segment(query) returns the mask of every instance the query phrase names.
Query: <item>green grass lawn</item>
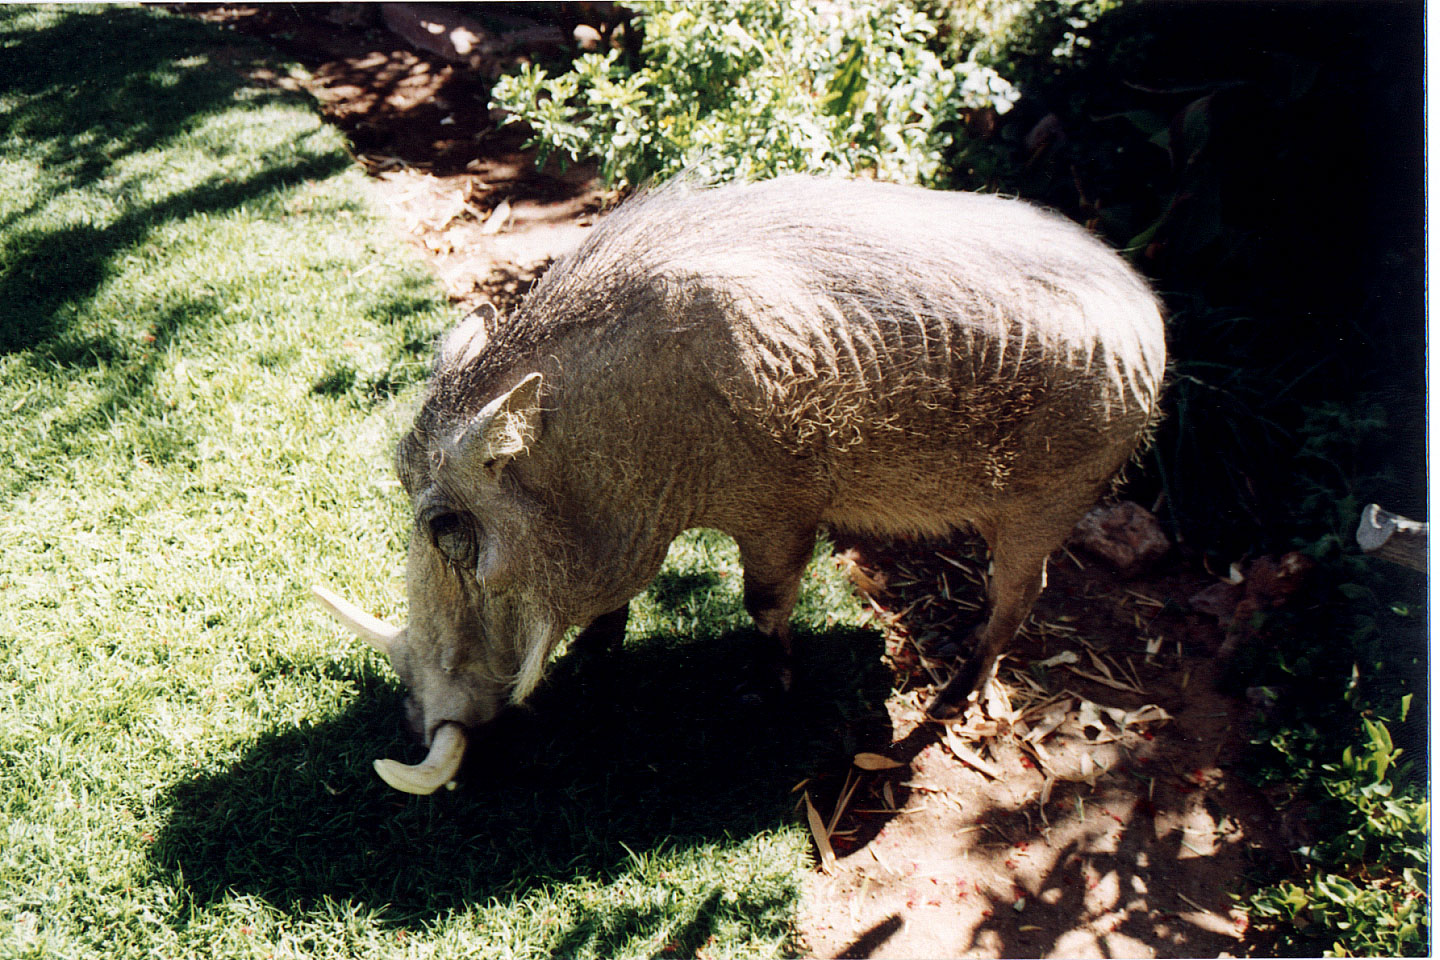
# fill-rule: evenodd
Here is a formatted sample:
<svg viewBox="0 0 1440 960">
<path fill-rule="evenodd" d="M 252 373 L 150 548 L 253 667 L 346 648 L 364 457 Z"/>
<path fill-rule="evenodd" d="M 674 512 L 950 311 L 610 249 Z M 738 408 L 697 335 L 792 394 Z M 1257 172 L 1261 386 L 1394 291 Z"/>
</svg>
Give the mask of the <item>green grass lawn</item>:
<svg viewBox="0 0 1440 960">
<path fill-rule="evenodd" d="M 461 790 L 418 799 L 388 790 L 369 769 L 373 756 L 408 756 L 398 730 L 402 692 L 383 660 L 330 623 L 306 598 L 310 583 L 325 582 L 381 615 L 404 620 L 402 568 L 408 509 L 391 473 L 391 449 L 419 395 L 434 337 L 455 317 L 429 276 L 367 206 L 365 179 L 303 98 L 246 83 L 241 67 L 255 51 L 230 33 L 147 9 L 0 7 L 0 957 L 567 956 L 775 955 L 794 950 L 795 907 L 811 855 L 790 788 L 853 748 L 888 692 L 875 635 L 858 627 L 858 608 L 828 564 L 817 564 L 796 622 L 809 659 L 801 692 L 780 704 L 747 705 L 734 695 L 754 639 L 740 604 L 738 560 L 728 539 L 701 532 L 678 542 L 658 583 L 636 605 L 625 649 L 607 661 L 560 660 L 532 704 L 471 758 Z"/>
</svg>

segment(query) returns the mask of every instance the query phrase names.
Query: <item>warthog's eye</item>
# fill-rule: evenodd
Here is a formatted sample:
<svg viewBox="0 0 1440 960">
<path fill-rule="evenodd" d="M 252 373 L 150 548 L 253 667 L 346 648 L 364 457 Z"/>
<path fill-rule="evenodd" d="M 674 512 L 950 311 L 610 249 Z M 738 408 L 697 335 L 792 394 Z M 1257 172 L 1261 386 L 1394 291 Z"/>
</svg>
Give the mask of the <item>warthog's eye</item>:
<svg viewBox="0 0 1440 960">
<path fill-rule="evenodd" d="M 426 519 L 429 535 L 436 547 L 453 563 L 466 567 L 473 565 L 476 553 L 476 543 L 472 524 L 467 516 L 454 512 L 438 512 Z"/>
</svg>

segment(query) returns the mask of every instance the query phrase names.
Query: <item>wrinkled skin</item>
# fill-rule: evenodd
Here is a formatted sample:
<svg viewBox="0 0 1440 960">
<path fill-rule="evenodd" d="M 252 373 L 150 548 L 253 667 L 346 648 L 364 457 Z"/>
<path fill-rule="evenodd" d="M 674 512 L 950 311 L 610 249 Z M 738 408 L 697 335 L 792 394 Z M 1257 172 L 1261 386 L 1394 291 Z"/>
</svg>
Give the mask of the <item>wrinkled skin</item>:
<svg viewBox="0 0 1440 960">
<path fill-rule="evenodd" d="M 567 627 L 586 626 L 582 641 L 605 646 L 623 634 L 627 603 L 653 580 L 674 537 L 693 526 L 715 528 L 735 538 L 744 570 L 744 601 L 759 630 L 788 658 L 790 617 L 818 529 L 937 538 L 962 527 L 979 531 L 993 552 L 989 618 L 974 636 L 974 651 L 929 705 L 932 718 L 952 718 L 982 689 L 1043 585 L 1046 560 L 1146 439 L 1155 419 L 1165 362 L 1164 328 L 1155 295 L 1124 261 L 1077 225 L 1017 201 L 880 184 L 796 178 L 715 189 L 663 188 L 610 214 L 579 249 L 551 269 L 512 316 L 491 324 L 472 314 L 444 340 L 416 424 L 397 449 L 397 469 L 415 514 L 407 571 L 409 626 L 380 630 L 385 651 L 411 693 L 410 725 L 425 742 L 452 741 L 530 695 Z M 436 779 L 399 788 L 429 793 L 455 766 L 431 753 Z"/>
<path fill-rule="evenodd" d="M 546 605 L 524 594 L 539 572 L 533 556 L 516 549 L 536 540 L 536 505 L 525 503 L 510 474 L 510 463 L 528 439 L 513 432 L 516 414 L 502 404 L 482 412 L 466 431 L 429 449 L 424 457 L 414 456 L 418 441 L 413 434 L 403 446 L 396 466 L 416 513 L 406 562 L 410 623 L 403 637 L 389 649 L 392 665 L 411 693 L 406 705 L 407 725 L 427 745 L 442 723 L 456 723 L 471 729 L 491 721 L 513 698 L 515 684 L 525 664 L 524 651 L 537 647 L 548 652 L 564 632 L 547 613 Z M 514 402 L 527 405 L 522 413 L 535 417 L 535 379 Z"/>
<path fill-rule="evenodd" d="M 406 573 L 410 589 L 411 624 L 403 641 L 390 649 L 391 664 L 411 694 L 406 701 L 406 725 L 414 736 L 428 745 L 440 724 L 449 721 L 472 727 L 486 723 L 500 711 L 507 697 L 503 678 L 514 673 L 516 665 L 504 656 L 507 646 L 482 642 L 463 646 L 455 642 L 460 637 L 506 636 L 517 628 L 510 618 L 495 615 L 506 606 L 494 600 L 487 604 L 473 574 L 456 568 L 418 527 L 413 533 Z"/>
</svg>

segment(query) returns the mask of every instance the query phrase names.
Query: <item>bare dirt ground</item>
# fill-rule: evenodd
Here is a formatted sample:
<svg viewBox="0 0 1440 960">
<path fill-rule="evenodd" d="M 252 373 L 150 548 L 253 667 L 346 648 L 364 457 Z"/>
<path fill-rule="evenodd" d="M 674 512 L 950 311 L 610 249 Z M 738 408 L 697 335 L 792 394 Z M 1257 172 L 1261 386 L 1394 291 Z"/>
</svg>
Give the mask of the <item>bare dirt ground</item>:
<svg viewBox="0 0 1440 960">
<path fill-rule="evenodd" d="M 978 616 L 984 564 L 961 543 L 941 548 L 860 549 L 860 570 L 890 581 L 871 602 L 903 692 L 891 699 L 892 742 L 876 751 L 905 765 L 862 775 L 832 835 L 837 860 L 815 874 L 803 923 L 808 946 L 816 956 L 927 957 L 933 956 L 1212 957 L 1250 953 L 1246 918 L 1232 899 L 1255 860 L 1282 855 L 1268 803 L 1228 768 L 1244 745 L 1246 705 L 1215 691 L 1221 635 L 1213 619 L 1187 611 L 1187 599 L 1210 583 L 1172 564 L 1131 582 L 1077 551 L 1053 558 L 1048 586 L 984 706 L 948 729 L 922 720 L 921 710 L 930 681 L 926 658 L 918 654 L 965 632 Z M 825 827 L 838 800 L 826 800 Z"/>
<path fill-rule="evenodd" d="M 816 838 L 819 865 L 809 884 L 801 919 L 802 946 L 818 957 L 1084 956 L 1207 957 L 1247 955 L 1259 949 L 1235 900 L 1253 863 L 1284 856 L 1277 815 L 1231 768 L 1245 743 L 1247 704 L 1216 691 L 1223 633 L 1214 616 L 1197 612 L 1190 598 L 1218 582 L 1171 557 L 1142 577 L 1126 581 L 1078 550 L 1054 558 L 1048 588 L 984 704 L 950 727 L 924 722 L 920 708 L 957 642 L 979 618 L 985 565 L 969 544 L 943 546 L 855 545 L 841 559 L 864 590 L 901 690 L 888 704 L 890 725 L 852 769 L 817 779 L 796 796 Z M 469 55 L 455 49 L 453 13 L 421 4 L 396 4 L 384 15 L 350 5 L 276 5 L 178 8 L 272 43 L 280 57 L 256 79 L 305 89 L 346 133 L 398 227 L 426 256 L 460 310 L 487 302 L 503 311 L 614 202 L 587 168 L 537 170 L 520 134 L 497 128 L 487 106 L 490 79 L 527 49 L 504 38 L 563 47 L 575 24 L 542 19 L 548 5 L 487 5 L 487 24 L 467 23 Z M 283 59 L 300 63 L 303 72 L 277 66 Z"/>
<path fill-rule="evenodd" d="M 596 215 L 617 199 L 596 180 L 593 167 L 552 165 L 536 170 L 533 152 L 522 149 L 525 132 L 496 125 L 487 106 L 492 77 L 536 47 L 555 50 L 569 34 L 567 22 L 538 22 L 509 10 L 546 5 L 486 4 L 484 12 L 510 30 L 494 43 L 480 42 L 468 57 L 458 54 L 446 30 L 428 33 L 448 11 L 423 4 L 270 4 L 238 5 L 174 4 L 171 8 L 268 41 L 279 53 L 273 66 L 252 72 L 252 79 L 310 93 L 327 119 L 346 133 L 356 161 L 372 175 L 378 197 L 393 215 L 402 233 L 426 255 L 453 301 L 468 308 L 490 302 L 501 308 L 515 301 L 555 257 L 577 244 Z M 432 38 L 440 53 L 418 48 L 394 30 L 398 29 Z M 300 71 L 283 66 L 287 60 L 300 65 Z"/>
</svg>

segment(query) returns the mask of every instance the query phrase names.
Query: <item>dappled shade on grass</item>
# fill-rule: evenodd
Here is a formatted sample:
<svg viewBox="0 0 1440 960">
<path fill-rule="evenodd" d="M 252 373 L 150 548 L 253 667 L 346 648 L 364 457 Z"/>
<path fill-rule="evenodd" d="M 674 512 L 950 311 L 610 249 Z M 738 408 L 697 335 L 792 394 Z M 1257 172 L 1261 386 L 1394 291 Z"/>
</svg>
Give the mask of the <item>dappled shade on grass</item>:
<svg viewBox="0 0 1440 960">
<path fill-rule="evenodd" d="M 217 62 L 209 50 L 210 31 L 186 20 L 160 20 L 138 9 L 113 9 L 100 16 L 85 12 L 12 8 L 0 12 L 0 41 L 6 54 L 0 88 L 6 98 L 5 123 L 22 163 L 43 169 L 43 181 L 19 203 L 7 196 L 0 250 L 7 267 L 0 277 L 0 352 L 41 348 L 63 363 L 90 357 L 101 362 L 131 353 L 136 348 L 123 325 L 89 337 L 74 328 L 78 308 L 118 272 L 112 262 L 142 246 L 150 232 L 181 218 L 218 214 L 309 179 L 337 174 L 348 162 L 316 125 L 299 126 L 272 137 L 236 122 L 236 112 L 260 113 L 289 94 L 254 89 L 234 64 Z M 165 148 L 179 148 L 214 162 L 187 170 L 163 159 Z M 261 139 L 264 150 L 257 154 L 226 138 Z M 74 53 L 86 50 L 85 69 L 77 71 Z"/>
<path fill-rule="evenodd" d="M 246 78 L 261 48 L 233 38 L 217 45 L 216 30 L 188 20 L 130 8 L 7 7 L 0 11 L 0 111 L 4 117 L 0 194 L 0 363 L 17 427 L 0 441 L 0 490 L 17 491 L 54 473 L 58 464 L 92 456 L 97 440 L 124 425 L 149 463 L 194 456 L 207 431 L 192 414 L 194 378 L 213 374 L 217 353 L 246 381 L 252 364 L 275 375 L 343 385 L 327 392 L 366 404 L 385 399 L 423 378 L 437 304 L 434 288 L 414 266 L 362 276 L 358 268 L 375 254 L 374 234 L 356 190 L 328 186 L 351 167 L 338 137 L 299 96 Z M 387 356 L 353 357 L 373 317 L 400 349 Z M 346 326 L 319 334 L 314 324 L 342 318 Z M 325 371 L 305 372 L 319 360 Z"/>
<path fill-rule="evenodd" d="M 610 955 L 700 951 L 771 956 L 794 948 L 796 902 L 810 859 L 789 788 L 848 752 L 859 728 L 884 719 L 879 637 L 856 628 L 858 610 L 833 568 L 808 581 L 798 623 L 812 669 L 785 703 L 737 696 L 759 643 L 742 608 L 734 543 L 705 533 L 685 537 L 653 591 L 635 602 L 630 643 L 611 660 L 563 658 L 532 704 L 478 743 L 458 791 L 416 800 L 398 796 L 373 776 L 374 756 L 405 756 L 400 685 L 374 652 L 343 637 L 307 599 L 310 583 L 328 583 L 379 613 L 399 619 L 408 509 L 389 464 L 429 366 L 432 341 L 454 317 L 432 280 L 367 206 L 365 180 L 308 100 L 249 79 L 246 40 L 151 8 L 0 8 L 0 560 L 0 883 L 15 911 L 0 910 L 0 939 L 21 955 L 371 956 L 405 943 L 459 954 Z"/>
</svg>

